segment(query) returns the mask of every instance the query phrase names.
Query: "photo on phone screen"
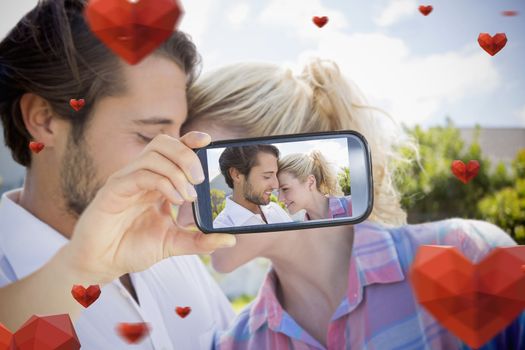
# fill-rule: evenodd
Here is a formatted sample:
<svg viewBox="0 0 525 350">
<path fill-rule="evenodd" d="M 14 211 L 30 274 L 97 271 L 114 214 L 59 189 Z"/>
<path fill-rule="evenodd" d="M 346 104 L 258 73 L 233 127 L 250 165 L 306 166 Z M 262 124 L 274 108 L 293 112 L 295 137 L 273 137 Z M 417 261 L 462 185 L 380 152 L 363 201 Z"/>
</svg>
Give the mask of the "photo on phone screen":
<svg viewBox="0 0 525 350">
<path fill-rule="evenodd" d="M 368 146 L 363 136 L 353 131 L 338 131 L 217 141 L 196 151 L 202 164 L 206 180 L 195 187 L 199 196 L 193 205 L 195 221 L 202 232 L 219 232 L 242 233 L 274 231 L 362 222 L 371 212 L 373 199 L 371 161 Z"/>
<path fill-rule="evenodd" d="M 351 185 L 347 138 L 334 138 L 319 140 L 238 146 L 212 149 L 207 153 L 208 161 L 208 172 L 210 179 L 210 194 L 212 210 L 213 228 L 235 226 L 279 223 L 315 220 L 306 209 L 322 197 L 335 197 L 340 204 L 336 214 L 340 217 L 351 217 Z M 233 189 L 228 185 L 226 177 L 232 178 L 226 171 L 221 172 L 220 161 L 224 164 L 228 164 L 229 158 L 248 153 L 250 148 L 256 150 L 256 158 L 237 196 L 242 195 L 241 200 L 233 201 Z M 263 213 L 254 215 L 242 215 L 250 208 L 242 207 L 244 203 L 259 205 Z M 235 220 L 227 220 L 226 213 L 230 217 Z M 226 204 L 230 211 L 225 213 Z M 319 177 L 323 181 L 318 184 Z M 334 208 L 338 203 L 333 203 Z"/>
</svg>

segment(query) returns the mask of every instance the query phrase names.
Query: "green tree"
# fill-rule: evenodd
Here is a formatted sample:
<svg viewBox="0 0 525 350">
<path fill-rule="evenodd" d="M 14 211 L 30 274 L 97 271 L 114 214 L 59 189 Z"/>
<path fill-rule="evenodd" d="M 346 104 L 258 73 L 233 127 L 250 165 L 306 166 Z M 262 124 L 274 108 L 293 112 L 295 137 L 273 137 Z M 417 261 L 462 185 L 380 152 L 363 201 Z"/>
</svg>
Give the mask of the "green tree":
<svg viewBox="0 0 525 350">
<path fill-rule="evenodd" d="M 210 192 L 211 203 L 212 209 L 212 220 L 214 220 L 220 212 L 224 209 L 225 205 L 225 192 L 221 190 L 213 189 L 211 189 Z"/>
<path fill-rule="evenodd" d="M 276 196 L 272 193 L 270 196 L 270 201 L 274 202 L 276 203 L 284 209 L 285 209 L 285 204 L 282 202 L 278 200 L 277 196 Z"/>
<path fill-rule="evenodd" d="M 349 167 L 340 167 L 341 170 L 337 175 L 339 185 L 345 196 L 346 196 L 350 195 L 351 191 L 350 180 Z"/>
<path fill-rule="evenodd" d="M 491 173 L 490 161 L 482 155 L 478 140 L 480 127 L 476 126 L 476 133 L 472 144 L 467 147 L 461 137 L 459 131 L 449 118 L 444 127 L 434 127 L 424 130 L 418 126 L 412 129 L 405 128 L 406 132 L 419 143 L 420 165 L 416 162 L 408 163 L 398 163 L 395 175 L 395 182 L 402 195 L 401 203 L 408 213 L 408 219 L 410 223 L 438 220 L 451 217 L 457 217 L 481 219 L 482 215 L 479 210 L 477 204 L 483 197 L 508 185 L 511 181 L 503 165 L 499 165 Z M 470 160 L 477 160 L 481 166 L 478 175 L 466 185 L 461 182 L 451 173 L 451 165 L 454 160 L 461 160 L 466 163 Z M 410 148 L 401 148 L 401 153 L 414 159 L 415 155 Z"/>
<path fill-rule="evenodd" d="M 478 203 L 478 208 L 484 218 L 505 230 L 520 244 L 525 244 L 525 149 L 521 149 L 513 162 L 513 168 L 515 179 L 514 183 L 493 194 L 489 194 Z"/>
</svg>

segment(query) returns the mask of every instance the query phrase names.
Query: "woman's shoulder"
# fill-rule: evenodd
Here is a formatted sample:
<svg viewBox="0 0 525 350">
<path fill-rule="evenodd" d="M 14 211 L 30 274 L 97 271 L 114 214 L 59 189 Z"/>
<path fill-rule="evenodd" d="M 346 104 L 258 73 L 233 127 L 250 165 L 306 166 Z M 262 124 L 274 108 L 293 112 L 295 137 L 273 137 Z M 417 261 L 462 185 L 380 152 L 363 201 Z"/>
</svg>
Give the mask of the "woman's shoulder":
<svg viewBox="0 0 525 350">
<path fill-rule="evenodd" d="M 422 245 L 442 245 L 453 246 L 460 250 L 465 256 L 475 261 L 481 258 L 494 248 L 499 247 L 513 246 L 517 243 L 511 238 L 509 234 L 497 226 L 489 222 L 480 220 L 456 218 L 451 218 L 438 221 L 416 224 L 411 224 L 393 228 L 386 228 L 391 234 L 397 246 L 407 247 L 408 246 L 415 250 Z"/>
<path fill-rule="evenodd" d="M 229 325 L 227 329 L 216 333 L 214 343 L 214 349 L 220 350 L 229 349 L 249 349 L 251 343 L 254 339 L 258 330 L 255 326 L 257 322 L 257 316 L 253 314 L 254 302 L 253 301 L 245 307 L 234 319 Z"/>
</svg>

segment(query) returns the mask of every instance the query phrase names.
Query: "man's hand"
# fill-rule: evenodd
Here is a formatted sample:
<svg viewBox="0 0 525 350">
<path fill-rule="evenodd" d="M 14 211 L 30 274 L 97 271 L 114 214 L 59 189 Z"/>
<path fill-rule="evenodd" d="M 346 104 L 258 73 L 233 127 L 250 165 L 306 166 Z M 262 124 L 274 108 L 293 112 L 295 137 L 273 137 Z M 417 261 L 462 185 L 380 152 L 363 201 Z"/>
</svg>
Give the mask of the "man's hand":
<svg viewBox="0 0 525 350">
<path fill-rule="evenodd" d="M 163 259 L 178 255 L 209 253 L 218 248 L 233 246 L 236 238 L 229 234 L 206 234 L 182 228 L 176 223 L 171 214 L 171 204 L 179 205 L 186 201 L 193 201 L 196 195 L 193 190 L 193 184 L 201 183 L 204 177 L 200 161 L 192 149 L 206 146 L 210 141 L 210 135 L 191 131 L 179 140 L 166 135 L 159 135 L 148 144 L 138 158 L 127 166 L 110 176 L 78 220 L 71 240 L 66 250 L 73 268 L 81 274 L 87 283 L 106 283 L 126 273 L 144 270 Z"/>
</svg>

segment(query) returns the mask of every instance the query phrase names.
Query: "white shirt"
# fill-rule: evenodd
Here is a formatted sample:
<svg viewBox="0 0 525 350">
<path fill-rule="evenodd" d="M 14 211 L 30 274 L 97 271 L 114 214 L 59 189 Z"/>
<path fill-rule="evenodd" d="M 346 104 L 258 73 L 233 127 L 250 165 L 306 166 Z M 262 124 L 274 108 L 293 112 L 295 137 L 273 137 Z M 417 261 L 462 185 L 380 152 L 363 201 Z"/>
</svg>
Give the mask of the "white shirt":
<svg viewBox="0 0 525 350">
<path fill-rule="evenodd" d="M 84 309 L 74 325 L 82 347 L 87 350 L 116 349 L 153 349 L 157 350 L 186 349 L 211 349 L 215 329 L 225 329 L 230 320 L 235 316 L 229 302 L 198 257 L 193 255 L 168 258 L 142 272 L 129 274 L 140 301 L 140 307 L 118 279 L 104 286 L 99 299 L 88 308 Z M 0 287 L 25 277 L 44 265 L 68 241 L 65 237 L 21 207 L 13 200 L 19 196 L 20 188 L 3 194 L 0 204 Z M 119 322 L 148 322 L 151 332 L 138 344 L 128 344 L 114 331 Z M 175 311 L 176 306 L 190 306 L 192 310 L 186 318 L 180 318 Z"/>
<path fill-rule="evenodd" d="M 228 196 L 223 210 L 218 214 L 213 223 L 213 228 L 220 228 L 236 226 L 256 225 L 267 224 L 262 218 L 260 214 L 256 214 L 244 207 L 233 201 L 230 196 Z M 275 223 L 292 222 L 292 220 L 285 210 L 276 203 L 271 201 L 268 205 L 260 207 L 268 223 Z"/>
</svg>

